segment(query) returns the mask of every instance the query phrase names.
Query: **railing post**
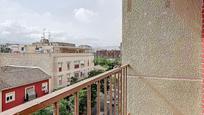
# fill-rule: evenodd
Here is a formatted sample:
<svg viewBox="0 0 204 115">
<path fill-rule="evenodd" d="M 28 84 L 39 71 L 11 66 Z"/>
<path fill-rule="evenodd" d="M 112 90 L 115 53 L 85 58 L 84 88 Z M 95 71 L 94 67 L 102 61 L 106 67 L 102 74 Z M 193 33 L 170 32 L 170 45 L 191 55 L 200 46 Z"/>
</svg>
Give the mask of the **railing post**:
<svg viewBox="0 0 204 115">
<path fill-rule="evenodd" d="M 110 106 L 109 104 L 110 108 L 109 115 L 112 115 L 112 74 L 109 79 L 110 79 L 110 87 L 109 91 L 110 89 L 110 95 L 109 93 L 110 99 Z"/>
<path fill-rule="evenodd" d="M 117 93 L 116 88 L 117 78 L 115 73 L 114 75 L 114 115 L 116 115 L 116 108 L 117 110 L 116 103 L 117 99 L 115 98 L 117 98 L 116 93 Z"/>
<path fill-rule="evenodd" d="M 126 105 L 127 107 L 126 99 L 127 95 L 126 90 L 126 68 L 127 67 L 123 68 L 123 114 L 126 115 L 127 115 L 127 110 Z"/>
<path fill-rule="evenodd" d="M 78 97 L 78 93 L 77 91 L 74 95 L 74 115 L 79 115 L 79 102 Z"/>
<path fill-rule="evenodd" d="M 119 80 L 118 84 L 119 90 L 118 97 L 119 95 L 119 103 L 118 101 L 119 107 L 119 115 L 122 115 L 122 68 L 119 73 L 118 80 Z"/>
<path fill-rule="evenodd" d="M 54 105 L 54 115 L 60 115 L 59 112 L 59 102 L 55 102 Z"/>
<path fill-rule="evenodd" d="M 90 84 L 87 88 L 87 115 L 91 115 L 91 86 Z"/>
<path fill-rule="evenodd" d="M 105 78 L 104 81 L 104 115 L 107 115 L 107 78 Z"/>
<path fill-rule="evenodd" d="M 97 86 L 97 115 L 100 115 L 100 81 L 98 81 Z"/>
<path fill-rule="evenodd" d="M 125 108 L 126 112 L 125 110 L 125 115 L 127 115 L 127 79 L 128 81 L 127 76 L 127 69 L 128 67 L 126 65 L 125 70 Z"/>
</svg>

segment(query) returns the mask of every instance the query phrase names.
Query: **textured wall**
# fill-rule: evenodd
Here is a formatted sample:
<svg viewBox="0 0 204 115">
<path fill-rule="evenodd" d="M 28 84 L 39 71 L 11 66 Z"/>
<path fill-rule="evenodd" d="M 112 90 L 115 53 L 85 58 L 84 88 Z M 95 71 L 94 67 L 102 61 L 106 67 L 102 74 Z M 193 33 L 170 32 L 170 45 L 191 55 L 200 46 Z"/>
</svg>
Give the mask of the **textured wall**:
<svg viewBox="0 0 204 115">
<path fill-rule="evenodd" d="M 129 74 L 133 75 L 137 74 L 144 75 L 150 75 L 172 77 L 182 77 L 187 76 L 193 78 L 200 77 L 199 71 L 201 43 L 201 37 L 200 39 L 201 31 L 201 13 L 200 15 L 201 2 L 197 0 L 168 0 L 171 2 L 169 3 L 165 0 L 150 0 L 146 1 L 142 0 L 132 0 L 132 7 L 131 11 L 127 11 L 127 0 L 124 0 L 123 7 L 123 63 L 129 63 L 133 69 L 130 69 Z"/>
<path fill-rule="evenodd" d="M 128 99 L 128 112 L 129 112 L 133 115 L 200 115 L 201 113 L 201 101 L 200 97 L 201 92 L 200 87 L 200 81 L 198 80 L 192 80 L 194 81 L 188 80 L 166 79 L 148 78 L 132 76 L 130 77 L 129 75 L 128 80 L 128 94 L 129 92 Z"/>
<path fill-rule="evenodd" d="M 196 115 L 201 113 L 201 73 L 201 57 L 200 59 L 201 51 L 201 0 L 123 0 L 123 38 L 122 59 L 123 63 L 127 63 L 130 64 L 128 75 L 134 77 L 129 77 L 128 82 L 128 108 L 132 115 L 145 115 L 149 114 L 154 115 Z M 149 86 L 143 81 L 148 81 Z M 157 79 L 156 81 L 152 79 Z"/>
</svg>

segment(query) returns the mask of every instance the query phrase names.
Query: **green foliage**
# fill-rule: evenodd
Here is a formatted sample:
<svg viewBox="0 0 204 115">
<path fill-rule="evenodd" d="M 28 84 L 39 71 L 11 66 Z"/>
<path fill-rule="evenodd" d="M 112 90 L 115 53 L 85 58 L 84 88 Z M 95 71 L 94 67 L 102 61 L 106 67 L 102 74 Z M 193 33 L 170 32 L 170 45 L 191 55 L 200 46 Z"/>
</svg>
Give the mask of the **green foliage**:
<svg viewBox="0 0 204 115">
<path fill-rule="evenodd" d="M 77 82 L 78 80 L 79 79 L 75 77 L 71 77 L 71 82 L 70 83 L 71 85 Z"/>
<path fill-rule="evenodd" d="M 121 64 L 121 60 L 119 58 L 117 59 L 108 59 L 100 57 L 96 57 L 94 61 L 95 66 L 96 65 L 99 65 L 104 67 L 108 69 L 106 70 L 111 70 L 112 69 L 116 66 L 120 65 Z"/>
<path fill-rule="evenodd" d="M 50 106 L 46 108 L 38 111 L 32 114 L 33 115 L 52 115 L 53 111 L 52 113 L 52 107 Z"/>
<path fill-rule="evenodd" d="M 69 113 L 67 106 L 68 106 L 68 101 L 64 99 L 62 101 L 61 99 L 60 106 L 60 115 L 68 115 Z"/>
<path fill-rule="evenodd" d="M 100 74 L 104 72 L 103 70 L 93 70 L 88 73 L 88 77 L 92 77 Z"/>
</svg>

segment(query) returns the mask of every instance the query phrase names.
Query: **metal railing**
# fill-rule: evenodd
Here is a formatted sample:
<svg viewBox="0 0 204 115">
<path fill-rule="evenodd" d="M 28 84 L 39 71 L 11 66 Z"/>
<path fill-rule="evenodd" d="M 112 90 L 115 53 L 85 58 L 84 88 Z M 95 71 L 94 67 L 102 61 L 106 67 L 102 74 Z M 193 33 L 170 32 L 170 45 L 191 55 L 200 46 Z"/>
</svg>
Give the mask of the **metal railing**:
<svg viewBox="0 0 204 115">
<path fill-rule="evenodd" d="M 32 114 L 32 113 L 45 108 L 49 106 L 53 105 L 53 111 L 54 115 L 59 115 L 60 106 L 59 105 L 60 100 L 65 98 L 68 96 L 73 95 L 74 97 L 74 110 L 73 114 L 75 115 L 79 115 L 79 91 L 82 89 L 86 88 L 87 92 L 87 115 L 91 115 L 92 111 L 91 102 L 91 85 L 96 83 L 97 87 L 97 95 L 96 99 L 97 105 L 97 115 L 100 115 L 101 111 L 101 99 L 100 95 L 101 81 L 103 81 L 104 89 L 104 115 L 127 115 L 127 69 L 128 65 L 124 65 L 122 66 L 103 73 L 99 75 L 86 79 L 70 86 L 51 93 L 44 96 L 28 102 L 24 104 L 18 106 L 4 112 L 0 113 L 0 115 L 27 115 Z"/>
</svg>

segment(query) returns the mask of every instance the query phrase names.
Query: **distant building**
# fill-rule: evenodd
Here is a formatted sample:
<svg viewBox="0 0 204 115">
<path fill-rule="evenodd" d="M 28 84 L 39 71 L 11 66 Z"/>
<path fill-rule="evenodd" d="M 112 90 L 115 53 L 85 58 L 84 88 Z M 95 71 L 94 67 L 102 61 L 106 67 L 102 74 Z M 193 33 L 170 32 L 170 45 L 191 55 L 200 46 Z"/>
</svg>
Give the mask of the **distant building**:
<svg viewBox="0 0 204 115">
<path fill-rule="evenodd" d="M 47 39 L 41 39 L 40 42 L 36 42 L 31 44 L 32 45 L 28 45 L 20 46 L 22 47 L 18 49 L 21 49 L 20 53 L 92 53 L 88 51 L 90 50 L 89 49 L 81 47 L 76 47 L 76 45 L 72 43 L 58 42 L 51 42 Z"/>
<path fill-rule="evenodd" d="M 92 47 L 88 45 L 80 45 L 79 48 L 81 48 L 85 49 L 85 52 L 88 53 L 93 53 L 94 51 Z"/>
<path fill-rule="evenodd" d="M 5 44 L 1 44 L 0 47 L 0 53 L 20 53 L 20 48 L 19 50 L 20 46 L 19 44 L 13 44 L 7 43 Z"/>
<path fill-rule="evenodd" d="M 44 53 L 40 54 L 36 53 L 28 53 L 22 54 L 24 53 L 21 54 L 0 54 L 0 66 L 14 65 L 21 66 L 34 66 L 39 67 L 49 75 L 52 76 L 50 85 L 52 92 L 55 88 L 56 89 L 70 85 L 71 77 L 75 77 L 79 79 L 84 79 L 82 78 L 88 77 L 88 72 L 94 69 L 94 55 L 90 53 Z"/>
<path fill-rule="evenodd" d="M 114 59 L 115 58 L 120 58 L 121 56 L 121 51 L 119 50 L 97 50 L 96 53 L 96 57 L 110 58 Z"/>
<path fill-rule="evenodd" d="M 11 108 L 19 105 L 36 98 L 40 97 L 49 93 L 49 82 L 50 76 L 48 75 L 40 69 L 39 68 L 23 67 L 5 66 L 0 68 L 0 112 L 7 110 Z"/>
</svg>

